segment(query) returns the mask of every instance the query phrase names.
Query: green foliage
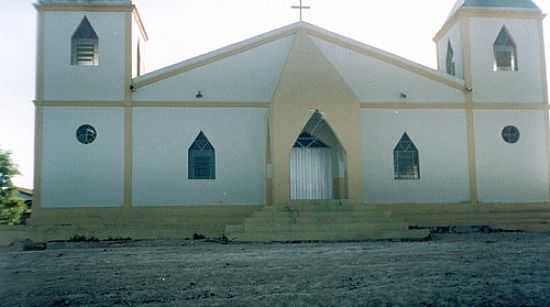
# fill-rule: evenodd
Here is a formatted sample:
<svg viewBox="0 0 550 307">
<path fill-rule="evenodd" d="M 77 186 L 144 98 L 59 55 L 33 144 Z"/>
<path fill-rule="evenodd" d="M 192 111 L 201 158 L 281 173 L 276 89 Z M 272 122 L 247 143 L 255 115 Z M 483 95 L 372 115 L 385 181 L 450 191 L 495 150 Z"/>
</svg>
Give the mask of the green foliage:
<svg viewBox="0 0 550 307">
<path fill-rule="evenodd" d="M 18 175 L 19 173 L 16 166 L 11 159 L 11 153 L 0 149 L 0 223 L 6 223 L 12 225 L 20 224 L 23 222 L 22 217 L 26 210 L 26 206 L 22 199 L 18 198 L 16 194 L 16 189 L 12 181 L 13 176 Z"/>
</svg>

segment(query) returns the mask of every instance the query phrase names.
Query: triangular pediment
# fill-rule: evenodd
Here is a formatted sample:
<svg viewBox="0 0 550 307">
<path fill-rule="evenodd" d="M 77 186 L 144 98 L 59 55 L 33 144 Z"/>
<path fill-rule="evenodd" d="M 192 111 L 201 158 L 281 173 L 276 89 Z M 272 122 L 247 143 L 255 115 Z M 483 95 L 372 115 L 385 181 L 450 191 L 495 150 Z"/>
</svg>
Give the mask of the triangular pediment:
<svg viewBox="0 0 550 307">
<path fill-rule="evenodd" d="M 144 95 L 143 99 L 153 99 L 157 91 L 166 91 L 168 86 L 173 88 L 174 84 L 166 81 L 185 75 L 185 84 L 189 84 L 194 80 L 201 84 L 210 83 L 216 83 L 216 75 L 223 76 L 230 74 L 235 77 L 234 84 L 247 84 L 247 77 L 258 75 L 263 71 L 276 72 L 280 74 L 287 63 L 287 56 L 290 48 L 298 32 L 311 41 L 315 40 L 315 44 L 320 40 L 374 58 L 379 61 L 452 88 L 463 89 L 464 85 L 462 81 L 430 68 L 421 65 L 384 51 L 331 32 L 305 22 L 298 22 L 215 51 L 214 51 L 141 76 L 133 80 L 133 85 L 138 99 L 143 88 L 154 86 L 158 83 L 166 83 L 166 87 L 161 86 L 158 90 Z M 265 94 L 252 97 L 244 97 L 240 99 L 239 95 L 226 98 L 230 100 L 244 100 L 260 97 L 264 98 Z M 272 72 L 267 82 L 276 83 L 281 78 L 278 74 L 275 79 Z M 217 91 L 214 98 L 219 101 L 220 95 L 227 95 L 229 92 Z M 187 89 L 190 95 L 178 99 L 194 97 L 192 89 Z M 251 67 L 249 71 L 244 70 L 240 72 L 234 68 L 241 69 L 245 67 Z M 258 61 L 258 54 L 263 54 L 263 61 Z M 213 73 L 196 73 L 206 71 L 213 71 Z M 197 88 L 201 93 L 207 90 Z M 269 87 L 264 84 L 266 91 Z M 174 82 L 181 85 L 183 82 Z M 304 64 L 300 67 L 308 67 Z M 270 53 L 272 49 L 277 50 Z"/>
</svg>

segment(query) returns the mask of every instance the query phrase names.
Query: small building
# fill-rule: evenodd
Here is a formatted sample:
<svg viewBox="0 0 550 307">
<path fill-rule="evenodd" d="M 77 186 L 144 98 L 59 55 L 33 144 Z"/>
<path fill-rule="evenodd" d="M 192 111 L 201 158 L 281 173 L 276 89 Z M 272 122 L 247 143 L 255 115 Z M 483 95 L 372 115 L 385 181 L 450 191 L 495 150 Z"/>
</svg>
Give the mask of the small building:
<svg viewBox="0 0 550 307">
<path fill-rule="evenodd" d="M 24 201 L 25 205 L 27 205 L 28 208 L 32 208 L 33 192 L 31 189 L 24 188 L 20 187 L 16 187 L 16 196 Z"/>
</svg>

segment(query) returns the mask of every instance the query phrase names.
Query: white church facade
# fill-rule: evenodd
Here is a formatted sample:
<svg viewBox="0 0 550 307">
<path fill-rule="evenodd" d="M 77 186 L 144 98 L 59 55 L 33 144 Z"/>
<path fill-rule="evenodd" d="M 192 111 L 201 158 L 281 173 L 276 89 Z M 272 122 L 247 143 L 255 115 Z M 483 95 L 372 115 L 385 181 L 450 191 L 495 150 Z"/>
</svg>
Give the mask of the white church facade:
<svg viewBox="0 0 550 307">
<path fill-rule="evenodd" d="M 477 211 L 507 203 L 512 208 L 548 204 L 550 195 L 548 95 L 542 20 L 545 16 L 531 0 L 498 1 L 466 0 L 458 3 L 435 38 L 438 69 L 432 69 L 305 22 L 296 23 L 162 69 L 145 73 L 141 62 L 148 35 L 137 10 L 130 0 L 94 1 L 41 0 L 36 4 L 39 30 L 37 59 L 35 192 L 33 225 L 70 224 L 77 228 L 96 223 L 117 224 L 183 225 L 186 234 L 200 231 L 217 234 L 230 224 L 240 224 L 255 211 L 308 201 L 344 201 L 356 207 L 383 206 L 412 210 L 459 206 Z"/>
</svg>

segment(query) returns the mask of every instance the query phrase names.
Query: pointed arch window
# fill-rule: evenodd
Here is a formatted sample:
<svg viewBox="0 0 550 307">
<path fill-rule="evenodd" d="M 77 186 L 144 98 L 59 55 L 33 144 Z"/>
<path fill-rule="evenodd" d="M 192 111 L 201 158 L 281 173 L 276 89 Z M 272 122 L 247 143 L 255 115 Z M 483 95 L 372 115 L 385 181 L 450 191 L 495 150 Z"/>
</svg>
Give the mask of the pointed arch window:
<svg viewBox="0 0 550 307">
<path fill-rule="evenodd" d="M 86 16 L 82 21 L 73 35 L 71 41 L 71 65 L 82 66 L 96 66 L 99 64 L 98 53 L 98 38 L 97 34 L 90 23 Z"/>
<path fill-rule="evenodd" d="M 215 150 L 203 132 L 201 131 L 191 146 L 188 151 L 188 179 L 199 180 L 215 180 Z"/>
<path fill-rule="evenodd" d="M 518 71 L 517 54 L 517 50 L 516 45 L 506 27 L 503 27 L 500 32 L 494 44 L 494 71 Z"/>
<path fill-rule="evenodd" d="M 328 146 L 316 137 L 306 132 L 302 132 L 296 141 L 293 147 L 296 148 L 327 148 L 330 146 Z"/>
<path fill-rule="evenodd" d="M 454 51 L 452 47 L 451 43 L 449 40 L 447 48 L 446 63 L 446 70 L 449 75 L 455 76 L 456 74 L 456 67 L 455 60 Z"/>
<path fill-rule="evenodd" d="M 410 138 L 407 133 L 404 133 L 396 147 L 394 149 L 394 178 L 397 180 L 416 180 L 420 179 L 419 159 L 419 155 L 418 151 L 416 147 Z"/>
</svg>

